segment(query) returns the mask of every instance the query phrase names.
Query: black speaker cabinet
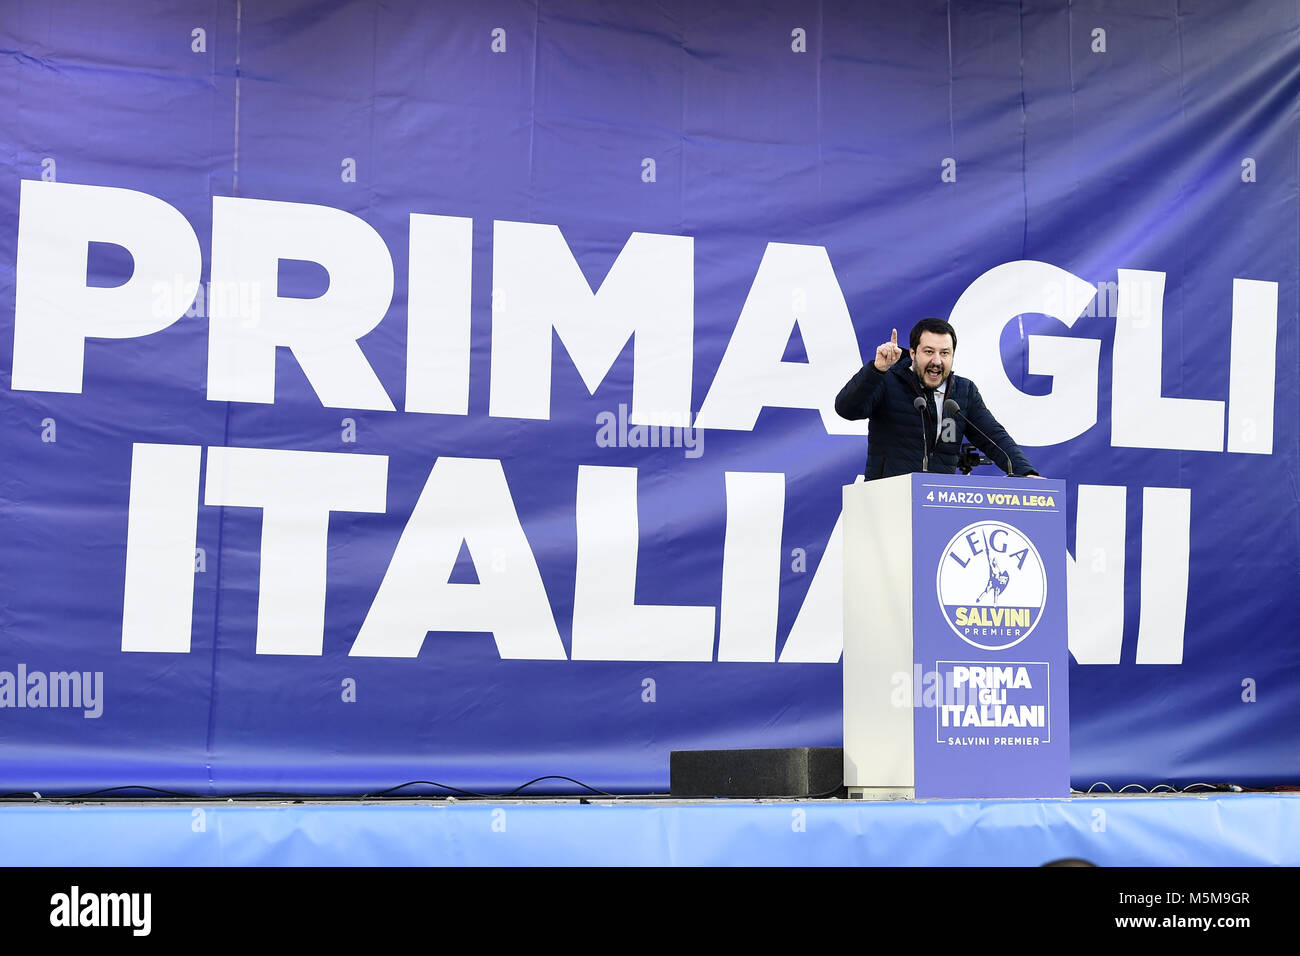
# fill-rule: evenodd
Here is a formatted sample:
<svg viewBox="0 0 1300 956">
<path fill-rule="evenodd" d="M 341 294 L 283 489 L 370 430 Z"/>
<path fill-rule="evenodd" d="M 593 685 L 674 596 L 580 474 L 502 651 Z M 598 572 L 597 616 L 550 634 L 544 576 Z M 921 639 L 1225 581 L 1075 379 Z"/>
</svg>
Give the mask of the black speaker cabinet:
<svg viewBox="0 0 1300 956">
<path fill-rule="evenodd" d="M 843 748 L 811 747 L 800 748 L 691 751 L 672 751 L 670 755 L 670 790 L 673 797 L 825 797 L 836 795 L 843 787 Z"/>
</svg>

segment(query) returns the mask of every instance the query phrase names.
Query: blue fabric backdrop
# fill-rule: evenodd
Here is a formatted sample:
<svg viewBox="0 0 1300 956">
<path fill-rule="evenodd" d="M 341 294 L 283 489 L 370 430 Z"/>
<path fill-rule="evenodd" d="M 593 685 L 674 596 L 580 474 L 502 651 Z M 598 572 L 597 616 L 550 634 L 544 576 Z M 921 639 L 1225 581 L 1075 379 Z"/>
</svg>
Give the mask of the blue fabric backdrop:
<svg viewBox="0 0 1300 956">
<path fill-rule="evenodd" d="M 1068 539 L 1123 516 L 1124 555 L 1074 554 L 1081 575 L 1122 572 L 1122 635 L 1111 661 L 1071 665 L 1074 784 L 1221 781 L 1260 785 L 1296 779 L 1300 695 L 1296 278 L 1300 265 L 1298 9 L 1287 2 L 685 2 L 148 2 L 127 9 L 63 0 L 7 4 L 0 26 L 0 673 L 0 791 L 71 792 L 138 783 L 187 792 L 370 791 L 418 779 L 495 792 L 553 773 L 619 792 L 667 789 L 669 750 L 839 744 L 839 663 L 779 661 L 833 534 L 842 486 L 862 469 L 862 435 L 830 434 L 816 407 L 765 407 L 752 427 L 700 427 L 697 448 L 605 447 L 599 422 L 632 403 L 634 346 L 624 347 L 592 394 L 554 334 L 548 419 L 492 414 L 494 299 L 504 223 L 555 224 L 591 288 L 598 290 L 632 233 L 692 238 L 690 275 L 664 268 L 662 285 L 691 283 L 691 413 L 704 408 L 745 308 L 784 310 L 791 330 L 781 358 L 820 374 L 827 405 L 859 357 L 817 358 L 812 326 L 835 327 L 826 289 L 839 285 L 862 357 L 923 315 L 948 315 L 979 278 L 1004 263 L 1047 262 L 1103 290 L 1082 315 L 996 315 L 1002 369 L 1024 395 L 1045 396 L 1065 382 L 1029 372 L 1038 335 L 1099 344 L 1096 423 L 1064 441 L 1022 442 L 1039 471 L 1069 480 Z M 277 350 L 273 403 L 209 399 L 209 316 L 200 308 L 147 335 L 87 338 L 81 390 L 15 386 L 16 335 L 22 276 L 19 228 L 37 230 L 36 183 L 116 187 L 153 196 L 179 210 L 195 234 L 209 279 L 216 196 L 343 209 L 374 227 L 392 258 L 395 292 L 385 318 L 359 344 L 395 411 L 327 405 L 288 348 Z M 190 650 L 131 653 L 121 647 L 133 446 L 236 447 L 386 456 L 384 509 L 332 513 L 321 654 L 256 654 L 262 514 L 198 501 Z M 568 660 L 504 659 L 485 633 L 433 631 L 414 658 L 349 655 L 432 468 L 439 458 L 499 460 Z M 729 472 L 784 475 L 780 546 L 763 559 L 778 588 L 772 660 L 572 660 L 581 467 L 637 469 L 638 604 L 721 607 Z M 406 411 L 411 214 L 472 218 L 468 407 L 463 414 Z M 1116 343 L 1122 270 L 1165 273 L 1159 338 L 1136 351 L 1157 396 L 1229 404 L 1230 390 L 1261 382 L 1274 403 L 1249 406 L 1255 430 L 1234 442 L 1232 406 L 1211 450 L 1116 443 L 1113 414 L 1140 379 L 1113 371 L 1135 337 Z M 1173 552 L 1188 551 L 1186 603 L 1141 579 L 1177 562 L 1161 535 L 1144 544 L 1144 489 L 1185 489 L 1191 519 L 1170 525 Z M 819 272 L 778 302 L 756 279 L 770 242 L 824 250 L 835 283 Z M 18 685 L 23 673 L 79 672 L 101 685 L 98 717 Z M 119 287 L 150 266 L 105 236 L 89 245 L 86 285 Z M 1183 620 L 1180 662 L 1140 663 L 1139 629 Z M 278 267 L 279 296 L 316 298 L 331 284 L 325 269 L 286 259 Z M 1272 284 L 1277 319 L 1232 303 L 1237 279 Z M 1121 489 L 1120 507 L 1079 520 L 1081 487 Z M 487 570 L 470 542 L 449 577 L 471 587 Z M 969 345 L 955 367 L 986 383 Z M 1155 405 L 1153 430 L 1178 414 Z"/>
</svg>

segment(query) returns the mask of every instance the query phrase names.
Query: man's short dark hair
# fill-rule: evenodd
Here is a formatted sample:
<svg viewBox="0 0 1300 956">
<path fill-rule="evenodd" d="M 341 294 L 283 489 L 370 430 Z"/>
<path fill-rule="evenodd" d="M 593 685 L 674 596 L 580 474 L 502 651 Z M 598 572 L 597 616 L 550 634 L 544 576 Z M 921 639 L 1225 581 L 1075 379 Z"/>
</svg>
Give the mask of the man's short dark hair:
<svg viewBox="0 0 1300 956">
<path fill-rule="evenodd" d="M 910 333 L 910 349 L 915 350 L 918 346 L 922 333 L 929 332 L 939 335 L 947 334 L 951 337 L 954 353 L 957 345 L 957 339 L 954 328 L 946 321 L 935 317 L 928 317 L 920 320 L 912 329 Z"/>
</svg>

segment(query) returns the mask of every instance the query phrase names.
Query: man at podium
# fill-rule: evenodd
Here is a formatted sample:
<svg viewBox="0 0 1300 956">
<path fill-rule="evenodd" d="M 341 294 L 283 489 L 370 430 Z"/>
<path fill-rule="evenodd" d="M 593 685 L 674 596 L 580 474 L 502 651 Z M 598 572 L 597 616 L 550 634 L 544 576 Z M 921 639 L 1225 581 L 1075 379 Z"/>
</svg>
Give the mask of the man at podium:
<svg viewBox="0 0 1300 956">
<path fill-rule="evenodd" d="M 956 347 L 956 333 L 949 323 L 939 318 L 923 318 L 911 329 L 908 355 L 898 345 L 896 328 L 888 341 L 878 346 L 874 360 L 863 367 L 840 391 L 835 402 L 836 413 L 848 420 L 870 419 L 865 477 L 869 480 L 922 471 L 950 474 L 956 472 L 962 441 L 969 441 L 1008 475 L 1034 476 L 1038 474 L 1016 443 L 986 407 L 974 382 L 951 373 Z"/>
</svg>

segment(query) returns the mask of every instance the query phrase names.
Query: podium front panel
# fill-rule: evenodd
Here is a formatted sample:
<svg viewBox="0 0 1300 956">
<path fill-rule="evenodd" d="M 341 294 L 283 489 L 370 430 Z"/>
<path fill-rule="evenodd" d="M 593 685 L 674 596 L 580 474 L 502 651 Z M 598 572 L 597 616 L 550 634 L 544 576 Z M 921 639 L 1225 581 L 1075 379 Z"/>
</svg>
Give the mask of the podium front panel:
<svg viewBox="0 0 1300 956">
<path fill-rule="evenodd" d="M 912 480 L 912 600 L 914 697 L 915 797 L 977 798 L 1066 796 L 1069 792 L 1069 718 L 1065 548 L 1065 483 L 1052 480 L 913 474 Z"/>
</svg>

